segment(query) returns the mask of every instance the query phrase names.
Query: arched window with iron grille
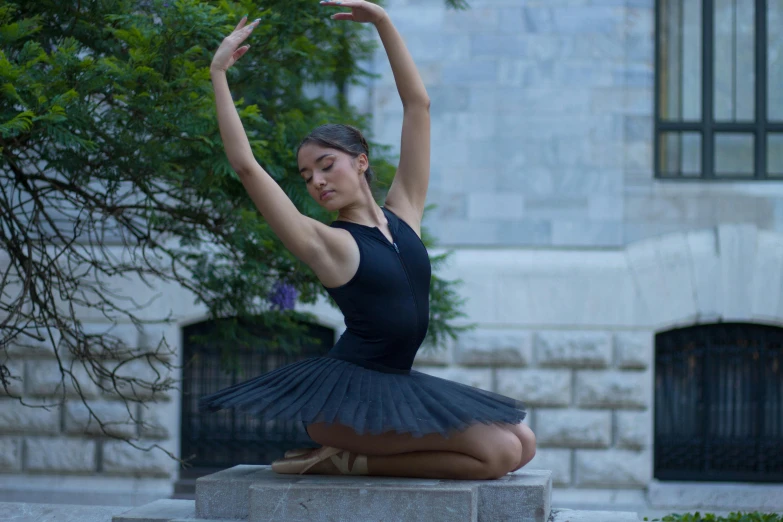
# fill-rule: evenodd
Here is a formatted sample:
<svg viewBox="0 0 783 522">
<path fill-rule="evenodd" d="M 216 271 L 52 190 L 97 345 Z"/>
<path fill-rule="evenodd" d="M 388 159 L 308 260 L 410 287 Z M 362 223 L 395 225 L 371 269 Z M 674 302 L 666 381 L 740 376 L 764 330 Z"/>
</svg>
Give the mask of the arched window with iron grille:
<svg viewBox="0 0 783 522">
<path fill-rule="evenodd" d="M 654 477 L 663 480 L 734 481 L 775 482 L 783 481 L 783 328 L 757 324 L 721 323 L 683 328 L 660 333 L 656 336 L 655 379 Z"/>
<path fill-rule="evenodd" d="M 329 327 L 306 323 L 302 342 L 292 351 L 271 348 L 268 334 L 261 325 L 249 327 L 258 343 L 235 349 L 235 363 L 227 366 L 221 363 L 222 342 L 201 340 L 217 329 L 216 321 L 204 321 L 183 328 L 183 362 L 181 425 L 181 456 L 186 459 L 192 456 L 189 468 L 181 471 L 180 479 L 195 478 L 240 464 L 268 464 L 289 449 L 313 444 L 302 428 L 293 422 L 275 421 L 263 423 L 252 415 L 228 410 L 200 414 L 197 404 L 200 397 L 249 379 L 285 365 L 310 357 L 323 355 L 333 346 L 335 331 Z"/>
</svg>

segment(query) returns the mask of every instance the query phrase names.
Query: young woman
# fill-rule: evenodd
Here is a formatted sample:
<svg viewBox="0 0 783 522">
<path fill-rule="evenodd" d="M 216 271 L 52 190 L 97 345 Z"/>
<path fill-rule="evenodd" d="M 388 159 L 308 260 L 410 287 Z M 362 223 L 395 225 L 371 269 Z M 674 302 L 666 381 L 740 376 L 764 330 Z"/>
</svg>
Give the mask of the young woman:
<svg viewBox="0 0 783 522">
<path fill-rule="evenodd" d="M 301 214 L 277 184 L 255 160 L 231 97 L 225 73 L 250 47 L 242 44 L 257 24 L 243 19 L 217 50 L 211 68 L 221 134 L 227 156 L 258 209 L 288 249 L 311 268 L 345 315 L 347 330 L 327 355 L 291 364 L 201 399 L 202 410 L 234 408 L 268 419 L 289 419 L 303 422 L 311 438 L 323 447 L 291 451 L 271 466 L 277 473 L 361 474 L 388 476 L 464 479 L 496 479 L 527 464 L 535 455 L 535 436 L 522 421 L 525 415 L 524 405 L 513 399 L 417 372 L 410 367 L 428 329 L 430 268 L 428 254 L 419 236 L 428 185 L 430 156 L 430 100 L 412 59 L 386 12 L 380 6 L 361 0 L 320 2 L 325 6 L 349 7 L 351 11 L 334 14 L 332 19 L 374 24 L 387 52 L 404 109 L 399 166 L 383 207 L 376 205 L 370 187 L 372 173 L 367 143 L 357 128 L 336 124 L 321 126 L 304 139 L 298 150 L 298 168 L 311 196 L 325 208 L 338 213 L 330 227 Z"/>
</svg>

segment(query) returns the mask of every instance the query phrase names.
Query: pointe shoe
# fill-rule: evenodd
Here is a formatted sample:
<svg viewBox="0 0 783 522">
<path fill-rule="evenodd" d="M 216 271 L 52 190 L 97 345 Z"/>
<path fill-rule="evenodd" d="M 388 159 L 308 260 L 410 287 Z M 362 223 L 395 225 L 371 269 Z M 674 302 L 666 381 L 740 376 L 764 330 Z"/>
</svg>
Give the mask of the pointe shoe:
<svg viewBox="0 0 783 522">
<path fill-rule="evenodd" d="M 272 463 L 272 470 L 277 473 L 282 474 L 304 474 L 314 466 L 319 463 L 329 459 L 338 471 L 344 475 L 365 475 L 368 473 L 367 468 L 367 458 L 363 455 L 357 455 L 351 468 L 349 465 L 351 455 L 350 452 L 335 448 L 326 446 L 299 457 L 278 460 Z"/>
<path fill-rule="evenodd" d="M 334 448 L 325 446 L 317 450 L 298 457 L 280 459 L 272 463 L 272 470 L 277 473 L 282 474 L 304 474 L 315 465 L 338 454 L 341 450 Z"/>
<path fill-rule="evenodd" d="M 330 457 L 331 461 L 342 475 L 368 475 L 367 459 L 367 455 L 356 455 L 352 467 L 349 467 L 350 463 L 351 453 L 347 451 L 343 451 L 342 453 Z"/>
<path fill-rule="evenodd" d="M 303 456 L 315 450 L 317 448 L 298 448 L 296 449 L 292 449 L 286 452 L 285 453 L 283 458 L 286 459 L 294 458 L 298 457 Z"/>
</svg>

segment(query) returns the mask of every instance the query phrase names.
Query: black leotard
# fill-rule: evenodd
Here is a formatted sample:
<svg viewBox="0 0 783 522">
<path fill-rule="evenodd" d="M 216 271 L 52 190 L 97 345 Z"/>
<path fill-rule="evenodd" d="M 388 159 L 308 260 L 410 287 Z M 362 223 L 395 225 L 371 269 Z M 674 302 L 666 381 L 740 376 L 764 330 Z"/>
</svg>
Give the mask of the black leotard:
<svg viewBox="0 0 783 522">
<path fill-rule="evenodd" d="M 429 293 L 431 274 L 430 260 L 425 246 L 410 226 L 388 209 L 383 208 L 393 240 L 391 243 L 378 228 L 342 221 L 334 221 L 331 226 L 348 230 L 356 240 L 360 254 L 359 268 L 351 280 L 338 288 L 326 288 L 345 316 L 346 330 L 328 356 L 380 370 L 410 370 L 415 356 L 426 335 L 429 319 Z"/>
</svg>

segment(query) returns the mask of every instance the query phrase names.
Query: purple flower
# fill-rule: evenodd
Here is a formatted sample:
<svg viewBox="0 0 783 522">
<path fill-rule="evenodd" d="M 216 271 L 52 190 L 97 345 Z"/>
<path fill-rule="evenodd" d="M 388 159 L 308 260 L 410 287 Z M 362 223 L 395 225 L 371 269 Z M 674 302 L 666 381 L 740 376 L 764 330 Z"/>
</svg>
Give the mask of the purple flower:
<svg viewBox="0 0 783 522">
<path fill-rule="evenodd" d="M 298 293 L 292 285 L 278 280 L 274 285 L 267 299 L 272 303 L 272 308 L 280 311 L 293 309 L 298 295 Z"/>
</svg>

